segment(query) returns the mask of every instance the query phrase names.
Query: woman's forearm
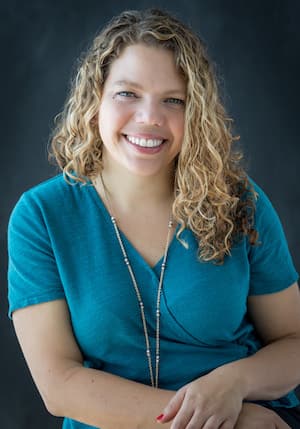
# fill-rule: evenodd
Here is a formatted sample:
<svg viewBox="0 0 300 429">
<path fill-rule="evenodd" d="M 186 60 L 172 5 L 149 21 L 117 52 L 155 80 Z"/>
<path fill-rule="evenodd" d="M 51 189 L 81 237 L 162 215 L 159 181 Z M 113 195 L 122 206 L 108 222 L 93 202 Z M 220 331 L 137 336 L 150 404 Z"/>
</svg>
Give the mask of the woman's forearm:
<svg viewBox="0 0 300 429">
<path fill-rule="evenodd" d="M 254 400 L 270 400 L 277 399 L 286 394 L 300 384 L 300 338 L 297 336 L 290 336 L 273 342 L 267 345 L 250 357 L 226 364 L 215 371 L 221 371 L 231 372 L 233 377 L 240 383 L 245 399 Z"/>
<path fill-rule="evenodd" d="M 102 429 L 114 429 L 157 428 L 155 417 L 160 414 L 175 392 L 169 390 L 157 389 L 116 376 L 102 371 L 78 366 L 67 372 L 65 377 L 60 377 L 60 381 L 56 383 L 56 394 L 52 395 L 46 402 L 47 407 L 51 413 L 59 416 L 68 417 Z M 245 399 L 252 400 L 270 400 L 279 398 L 300 384 L 300 369 L 299 365 L 300 347 L 300 339 L 294 336 L 282 339 L 265 346 L 254 355 L 222 366 L 216 369 L 215 372 L 230 374 L 237 381 Z M 166 428 L 171 424 L 166 422 Z"/>
<path fill-rule="evenodd" d="M 155 388 L 138 383 L 102 371 L 78 366 L 69 371 L 63 382 L 56 383 L 57 388 L 57 392 L 49 398 L 46 403 L 48 410 L 53 414 L 57 416 L 66 417 L 103 429 L 133 429 L 138 428 L 157 429 L 157 425 L 156 418 L 174 394 L 174 392 Z M 169 427 L 169 423 L 164 426 Z"/>
</svg>

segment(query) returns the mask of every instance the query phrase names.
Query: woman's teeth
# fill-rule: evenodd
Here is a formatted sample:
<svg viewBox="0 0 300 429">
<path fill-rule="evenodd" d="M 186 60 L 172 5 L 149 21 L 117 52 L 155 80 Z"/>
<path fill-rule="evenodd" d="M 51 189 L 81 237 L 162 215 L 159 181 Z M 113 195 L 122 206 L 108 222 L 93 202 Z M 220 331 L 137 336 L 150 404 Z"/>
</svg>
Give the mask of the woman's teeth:
<svg viewBox="0 0 300 429">
<path fill-rule="evenodd" d="M 126 137 L 130 142 L 134 144 L 142 147 L 146 147 L 150 148 L 157 147 L 162 144 L 164 140 L 154 139 L 147 139 L 141 138 L 141 139 L 136 137 L 130 136 L 127 135 Z"/>
</svg>

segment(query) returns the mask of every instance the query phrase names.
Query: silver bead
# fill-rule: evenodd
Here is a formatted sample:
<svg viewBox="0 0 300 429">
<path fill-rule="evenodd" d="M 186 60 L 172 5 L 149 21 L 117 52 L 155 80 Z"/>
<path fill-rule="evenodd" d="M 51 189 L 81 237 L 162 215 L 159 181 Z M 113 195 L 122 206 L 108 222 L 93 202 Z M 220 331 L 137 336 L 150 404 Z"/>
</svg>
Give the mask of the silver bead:
<svg viewBox="0 0 300 429">
<path fill-rule="evenodd" d="M 150 349 L 146 349 L 146 354 L 149 358 L 150 356 Z"/>
</svg>

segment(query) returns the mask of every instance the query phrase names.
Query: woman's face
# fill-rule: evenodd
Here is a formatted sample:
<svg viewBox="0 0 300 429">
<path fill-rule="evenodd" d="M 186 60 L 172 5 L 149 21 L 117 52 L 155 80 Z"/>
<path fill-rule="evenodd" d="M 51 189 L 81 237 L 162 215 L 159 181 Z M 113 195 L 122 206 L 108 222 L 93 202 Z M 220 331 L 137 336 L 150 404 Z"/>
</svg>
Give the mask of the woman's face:
<svg viewBox="0 0 300 429">
<path fill-rule="evenodd" d="M 184 119 L 186 88 L 185 82 L 176 69 L 173 55 L 169 50 L 139 44 L 126 47 L 122 53 L 112 64 L 104 86 L 99 111 L 98 123 L 100 135 L 103 142 L 103 154 L 104 168 L 107 163 L 111 166 L 122 166 L 135 175 L 150 176 L 164 173 L 169 170 L 181 148 L 184 131 Z"/>
</svg>

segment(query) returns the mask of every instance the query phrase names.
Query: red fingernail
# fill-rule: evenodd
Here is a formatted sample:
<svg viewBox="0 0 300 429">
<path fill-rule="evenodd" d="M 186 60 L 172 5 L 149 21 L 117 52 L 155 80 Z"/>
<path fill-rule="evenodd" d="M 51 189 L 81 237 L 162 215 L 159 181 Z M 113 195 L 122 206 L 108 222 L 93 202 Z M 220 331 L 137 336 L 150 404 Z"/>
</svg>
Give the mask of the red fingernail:
<svg viewBox="0 0 300 429">
<path fill-rule="evenodd" d="M 160 414 L 157 418 L 156 416 L 156 420 L 160 420 L 159 421 L 163 419 L 164 418 L 164 414 Z"/>
</svg>

